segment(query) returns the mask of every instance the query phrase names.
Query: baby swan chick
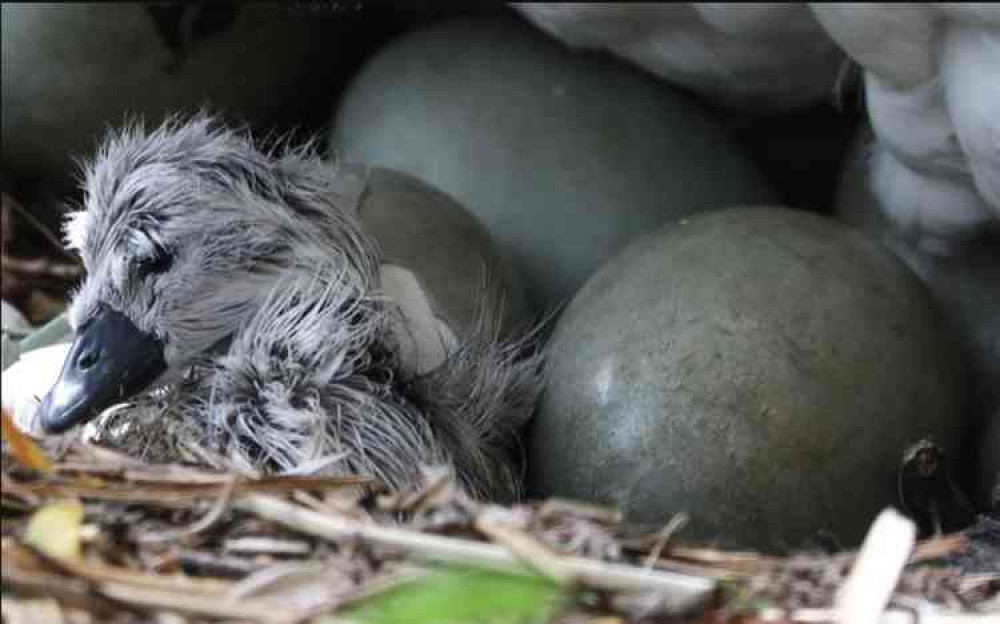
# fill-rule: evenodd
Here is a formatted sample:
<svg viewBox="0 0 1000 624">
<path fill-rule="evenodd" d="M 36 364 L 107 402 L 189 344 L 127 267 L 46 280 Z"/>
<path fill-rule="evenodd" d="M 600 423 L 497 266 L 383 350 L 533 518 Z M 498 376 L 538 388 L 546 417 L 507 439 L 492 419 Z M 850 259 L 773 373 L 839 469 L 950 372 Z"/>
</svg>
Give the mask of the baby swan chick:
<svg viewBox="0 0 1000 624">
<path fill-rule="evenodd" d="M 420 465 L 448 463 L 465 489 L 476 496 L 516 497 L 518 479 L 512 455 L 517 431 L 531 415 L 542 385 L 542 360 L 530 332 L 514 342 L 499 339 L 498 321 L 490 318 L 488 296 L 478 325 L 433 371 L 415 371 L 406 365 L 399 328 L 400 306 L 380 290 L 378 245 L 363 231 L 356 211 L 364 184 L 324 162 L 308 147 L 261 150 L 245 134 L 224 128 L 204 113 L 189 120 L 171 119 L 150 133 L 137 124 L 109 136 L 84 174 L 84 209 L 68 215 L 64 228 L 67 245 L 81 255 L 88 276 L 73 298 L 68 315 L 76 336 L 58 380 L 38 409 L 43 429 L 57 433 L 91 420 L 110 405 L 165 384 L 186 425 L 194 427 L 199 443 L 230 457 L 240 467 L 269 472 L 313 472 L 369 475 L 396 489 L 420 482 Z"/>
</svg>

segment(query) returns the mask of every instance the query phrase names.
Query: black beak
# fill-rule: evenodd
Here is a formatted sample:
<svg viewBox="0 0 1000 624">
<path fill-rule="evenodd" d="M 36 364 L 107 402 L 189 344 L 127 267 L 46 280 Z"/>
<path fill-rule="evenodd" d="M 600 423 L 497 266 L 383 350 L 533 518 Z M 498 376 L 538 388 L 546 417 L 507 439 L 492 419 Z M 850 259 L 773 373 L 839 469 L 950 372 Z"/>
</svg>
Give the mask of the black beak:
<svg viewBox="0 0 1000 624">
<path fill-rule="evenodd" d="M 43 429 L 49 433 L 61 433 L 76 425 L 86 423 L 112 404 L 138 393 L 154 381 L 166 368 L 162 343 L 153 336 L 140 330 L 125 316 L 104 306 L 79 330 L 56 383 L 42 401 L 39 413 Z"/>
</svg>

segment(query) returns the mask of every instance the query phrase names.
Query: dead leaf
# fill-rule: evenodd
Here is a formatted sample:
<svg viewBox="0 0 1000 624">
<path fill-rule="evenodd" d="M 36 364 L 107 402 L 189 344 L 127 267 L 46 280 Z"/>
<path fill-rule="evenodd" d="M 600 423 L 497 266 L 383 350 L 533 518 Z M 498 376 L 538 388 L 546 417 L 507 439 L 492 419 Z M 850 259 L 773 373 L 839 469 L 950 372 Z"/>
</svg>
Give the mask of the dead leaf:
<svg viewBox="0 0 1000 624">
<path fill-rule="evenodd" d="M 39 471 L 50 475 L 53 471 L 52 463 L 41 448 L 30 438 L 21 431 L 14 422 L 12 415 L 5 408 L 0 408 L 0 422 L 3 438 L 8 442 L 15 457 L 25 466 Z"/>
</svg>

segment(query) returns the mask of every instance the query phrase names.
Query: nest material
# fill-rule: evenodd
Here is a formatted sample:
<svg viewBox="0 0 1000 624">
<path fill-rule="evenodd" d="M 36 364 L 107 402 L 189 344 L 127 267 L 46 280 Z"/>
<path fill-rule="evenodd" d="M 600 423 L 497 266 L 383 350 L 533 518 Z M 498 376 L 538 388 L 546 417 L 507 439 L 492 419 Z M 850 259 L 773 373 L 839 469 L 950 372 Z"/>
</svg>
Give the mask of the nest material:
<svg viewBox="0 0 1000 624">
<path fill-rule="evenodd" d="M 33 324 L 45 323 L 64 309 L 69 290 L 82 276 L 83 270 L 78 260 L 66 253 L 56 236 L 40 222 L 8 192 L 0 192 L 0 281 L 0 298 L 14 305 Z"/>
<path fill-rule="evenodd" d="M 556 500 L 508 507 L 474 501 L 455 485 L 448 470 L 425 470 L 421 487 L 388 495 L 360 478 L 250 477 L 189 464 L 150 465 L 100 447 L 73 441 L 49 467 L 22 448 L 16 454 L 8 432 L 3 455 L 3 615 L 5 624 L 48 621 L 198 624 L 212 622 L 328 622 L 433 568 L 432 561 L 526 573 L 533 569 L 556 584 L 563 599 L 560 608 L 546 616 L 553 622 L 697 622 L 830 621 L 847 585 L 867 553 L 801 554 L 786 558 L 685 547 L 677 539 L 675 522 L 656 535 L 634 535 L 614 510 Z M 922 542 L 904 551 L 898 568 L 877 571 L 899 581 L 885 599 L 900 618 L 918 611 L 924 624 L 944 614 L 955 624 L 1000 610 L 1000 521 L 983 517 L 975 529 Z M 68 499 L 85 500 L 82 523 L 74 530 L 80 537 L 81 557 L 54 559 L 27 526 L 51 503 Z M 198 464 L 215 461 L 203 448 L 190 444 L 183 451 Z M 147 446 L 137 449 L 152 454 L 155 434 L 132 421 Z M 24 467 L 33 460 L 45 473 Z"/>
</svg>

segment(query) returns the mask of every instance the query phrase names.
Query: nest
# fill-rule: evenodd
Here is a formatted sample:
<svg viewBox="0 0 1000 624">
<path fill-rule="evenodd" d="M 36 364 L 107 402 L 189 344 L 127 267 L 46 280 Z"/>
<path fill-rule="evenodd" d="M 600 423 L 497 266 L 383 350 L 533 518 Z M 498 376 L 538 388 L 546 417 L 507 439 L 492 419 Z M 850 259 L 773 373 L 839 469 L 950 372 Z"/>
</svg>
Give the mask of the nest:
<svg viewBox="0 0 1000 624">
<path fill-rule="evenodd" d="M 153 392 L 125 411 L 105 413 L 87 441 L 46 439 L 43 448 L 17 432 L 5 414 L 2 456 L 2 612 L 3 624 L 260 622 L 264 623 L 417 622 L 421 613 L 385 607 L 404 590 L 451 593 L 447 622 L 561 622 L 565 623 L 835 621 L 851 622 L 979 622 L 1000 610 L 1000 520 L 983 517 L 972 529 L 914 543 L 911 526 L 892 512 L 878 519 L 861 551 L 774 557 L 748 552 L 729 552 L 683 545 L 682 517 L 673 518 L 661 531 L 647 535 L 623 524 L 618 511 L 558 500 L 506 507 L 472 500 L 456 485 L 448 469 L 427 468 L 422 486 L 391 494 L 376 483 L 354 477 L 267 477 L 235 469 L 219 450 L 204 445 L 211 438 L 198 422 L 183 418 L 174 392 Z M 58 242 L 5 193 L 3 197 L 4 297 L 14 301 L 36 322 L 50 317 L 81 270 L 53 251 L 46 258 L 20 258 L 9 244 L 12 225 L 33 226 L 57 250 Z M 495 595 L 490 613 L 466 609 L 477 582 Z M 54 305 L 37 292 L 39 282 L 49 286 Z"/>
<path fill-rule="evenodd" d="M 207 449 L 156 445 L 160 431 L 133 423 L 129 454 L 174 456 L 173 463 L 152 464 L 116 450 L 78 440 L 46 441 L 44 450 L 15 430 L 5 416 L 2 474 L 3 617 L 5 624 L 56 622 L 164 622 L 187 624 L 214 622 L 311 623 L 392 621 L 380 604 L 408 586 L 444 592 L 449 573 L 466 582 L 482 574 L 501 596 L 506 583 L 530 583 L 545 599 L 520 615 L 516 604 L 503 605 L 503 622 L 763 622 L 767 621 L 977 622 L 1000 609 L 1000 521 L 984 517 L 972 529 L 914 543 L 912 524 L 890 510 L 878 518 L 861 551 L 781 557 L 689 547 L 678 540 L 679 517 L 655 534 L 638 534 L 623 523 L 618 511 L 560 500 L 505 506 L 471 500 L 455 484 L 446 468 L 426 468 L 422 487 L 394 494 L 362 478 L 264 477 L 235 473 Z M 451 615 L 450 622 L 478 621 Z"/>
</svg>

